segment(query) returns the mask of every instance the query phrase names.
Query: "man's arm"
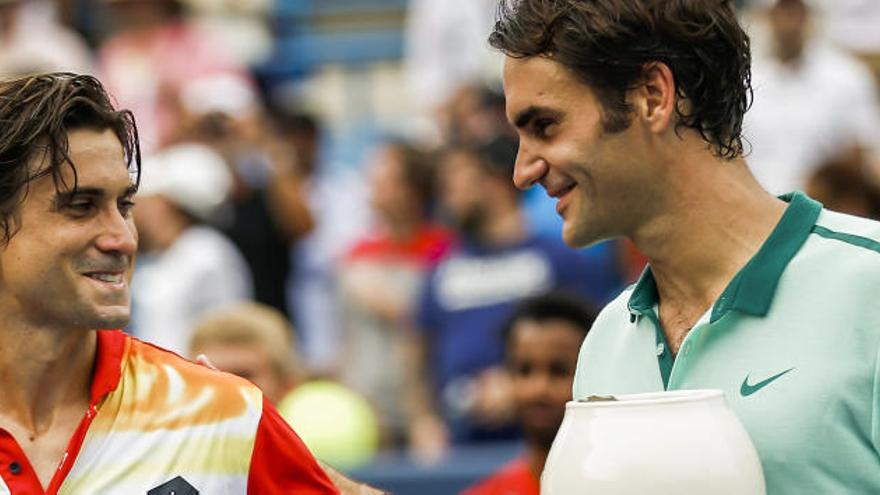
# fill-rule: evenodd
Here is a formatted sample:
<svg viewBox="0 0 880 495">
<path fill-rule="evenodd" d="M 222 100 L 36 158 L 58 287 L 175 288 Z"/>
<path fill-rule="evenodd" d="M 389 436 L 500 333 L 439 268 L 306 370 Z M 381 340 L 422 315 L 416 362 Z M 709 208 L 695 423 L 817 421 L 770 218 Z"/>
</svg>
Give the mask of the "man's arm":
<svg viewBox="0 0 880 495">
<path fill-rule="evenodd" d="M 278 495 L 294 493 L 305 495 L 336 495 L 340 492 L 298 436 L 278 413 L 268 400 L 264 396 L 262 413 L 249 465 L 247 493 L 251 494 L 270 495 Z"/>
<path fill-rule="evenodd" d="M 433 464 L 438 462 L 445 456 L 449 446 L 449 433 L 443 421 L 435 411 L 434 401 L 430 390 L 428 366 L 428 350 L 424 335 L 420 332 L 413 330 L 407 336 L 406 350 L 407 368 L 414 371 L 406 375 L 404 395 L 404 401 L 408 422 L 409 445 L 410 453 L 419 462 L 425 464 Z"/>
</svg>

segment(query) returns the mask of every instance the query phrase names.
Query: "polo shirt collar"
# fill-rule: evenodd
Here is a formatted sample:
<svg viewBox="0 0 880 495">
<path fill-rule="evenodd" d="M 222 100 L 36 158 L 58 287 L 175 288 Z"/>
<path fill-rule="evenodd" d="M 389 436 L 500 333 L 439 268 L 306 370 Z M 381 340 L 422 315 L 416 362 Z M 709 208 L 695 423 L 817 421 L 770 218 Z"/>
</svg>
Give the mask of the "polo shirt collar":
<svg viewBox="0 0 880 495">
<path fill-rule="evenodd" d="M 127 335 L 119 330 L 97 330 L 96 356 L 91 385 L 91 404 L 95 405 L 107 395 L 115 390 L 118 386 L 121 378 L 123 357 L 129 342 Z"/>
<path fill-rule="evenodd" d="M 779 222 L 759 250 L 739 272 L 735 275 L 713 307 L 710 321 L 715 322 L 732 309 L 755 316 L 765 316 L 769 310 L 780 278 L 788 264 L 808 238 L 822 209 L 821 204 L 802 193 L 796 192 L 779 197 L 789 204 Z M 655 281 L 649 265 L 644 271 L 635 286 L 628 302 L 630 314 L 639 315 L 653 310 L 659 299 Z"/>
</svg>

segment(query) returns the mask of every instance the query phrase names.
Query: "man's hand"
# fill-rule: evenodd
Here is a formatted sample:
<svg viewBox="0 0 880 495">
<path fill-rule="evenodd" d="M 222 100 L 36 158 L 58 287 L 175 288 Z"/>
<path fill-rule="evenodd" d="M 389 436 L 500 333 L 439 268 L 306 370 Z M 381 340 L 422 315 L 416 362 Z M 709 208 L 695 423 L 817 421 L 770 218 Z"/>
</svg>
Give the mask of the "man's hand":
<svg viewBox="0 0 880 495">
<path fill-rule="evenodd" d="M 474 391 L 473 404 L 469 414 L 479 424 L 496 427 L 511 424 L 515 417 L 515 405 L 513 401 L 513 385 L 509 375 L 502 367 L 493 367 L 482 372 L 474 381 Z"/>
<path fill-rule="evenodd" d="M 341 495 L 387 495 L 386 493 L 367 485 L 358 483 L 350 479 L 322 462 L 318 461 L 320 465 L 333 483 L 340 492 Z"/>
<path fill-rule="evenodd" d="M 410 454 L 416 462 L 426 465 L 438 464 L 445 456 L 449 448 L 449 432 L 441 419 L 433 415 L 427 414 L 414 419 L 411 423 L 409 429 L 409 446 Z"/>
</svg>

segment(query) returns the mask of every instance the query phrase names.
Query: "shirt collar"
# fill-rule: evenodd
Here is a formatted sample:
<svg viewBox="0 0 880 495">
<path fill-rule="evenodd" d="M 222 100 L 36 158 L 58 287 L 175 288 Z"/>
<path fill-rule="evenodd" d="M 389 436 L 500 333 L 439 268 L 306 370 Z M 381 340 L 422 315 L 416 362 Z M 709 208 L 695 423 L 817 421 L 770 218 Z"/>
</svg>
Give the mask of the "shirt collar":
<svg viewBox="0 0 880 495">
<path fill-rule="evenodd" d="M 119 330 L 97 330 L 97 336 L 96 357 L 91 386 L 91 404 L 95 405 L 108 394 L 116 389 L 121 379 L 123 357 L 129 344 L 128 336 Z"/>
<path fill-rule="evenodd" d="M 765 316 L 770 308 L 780 278 L 788 264 L 802 246 L 811 232 L 822 209 L 821 204 L 802 193 L 796 192 L 779 197 L 789 204 L 779 222 L 759 250 L 739 272 L 735 275 L 713 307 L 710 321 L 715 322 L 732 309 L 756 316 Z M 640 315 L 652 309 L 658 303 L 658 293 L 653 275 L 649 265 L 644 271 L 635 286 L 628 302 L 628 308 L 632 314 Z"/>
</svg>

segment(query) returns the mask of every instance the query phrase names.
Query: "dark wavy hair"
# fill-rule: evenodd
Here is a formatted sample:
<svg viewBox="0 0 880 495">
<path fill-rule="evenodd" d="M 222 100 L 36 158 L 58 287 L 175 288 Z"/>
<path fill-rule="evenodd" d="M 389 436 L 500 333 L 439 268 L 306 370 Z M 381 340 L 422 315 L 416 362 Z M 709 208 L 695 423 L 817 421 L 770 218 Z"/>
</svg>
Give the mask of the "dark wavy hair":
<svg viewBox="0 0 880 495">
<path fill-rule="evenodd" d="M 733 2 L 729 0 L 501 0 L 494 29 L 488 42 L 509 56 L 517 58 L 546 57 L 561 64 L 594 90 L 603 108 L 603 126 L 607 132 L 618 132 L 629 127 L 633 109 L 626 99 L 626 92 L 639 86 L 643 80 L 644 70 L 652 63 L 660 62 L 669 67 L 673 75 L 678 99 L 676 131 L 683 127 L 696 129 L 718 157 L 732 159 L 743 154 L 742 129 L 743 116 L 752 102 L 750 41 L 737 21 Z"/>
<path fill-rule="evenodd" d="M 18 228 L 18 209 L 26 197 L 30 182 L 50 174 L 59 190 L 75 191 L 77 186 L 76 167 L 69 155 L 68 133 L 72 130 L 86 128 L 98 130 L 111 129 L 119 139 L 123 148 L 126 167 L 134 177 L 135 186 L 139 184 L 141 163 L 138 135 L 133 115 L 129 110 L 116 110 L 100 82 L 94 77 L 69 73 L 46 73 L 0 82 L 0 243 L 7 244 Z M 49 166 L 38 168 L 30 164 L 36 153 L 45 153 Z M 62 173 L 65 166 L 72 172 L 73 182 L 68 185 Z"/>
</svg>

